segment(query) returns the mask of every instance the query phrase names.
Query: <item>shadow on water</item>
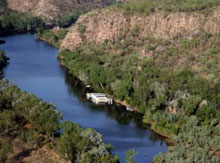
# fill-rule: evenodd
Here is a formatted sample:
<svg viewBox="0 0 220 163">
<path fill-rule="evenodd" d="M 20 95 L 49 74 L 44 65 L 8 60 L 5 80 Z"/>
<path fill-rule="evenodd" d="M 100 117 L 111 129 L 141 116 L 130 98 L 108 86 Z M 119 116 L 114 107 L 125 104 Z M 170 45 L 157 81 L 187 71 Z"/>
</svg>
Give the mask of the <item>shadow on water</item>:
<svg viewBox="0 0 220 163">
<path fill-rule="evenodd" d="M 10 64 L 4 69 L 5 77 L 7 78 L 23 90 L 34 94 L 38 97 L 48 102 L 50 102 L 56 105 L 58 110 L 63 114 L 63 121 L 71 121 L 77 123 L 86 128 L 90 127 L 93 128 L 103 135 L 104 142 L 112 144 L 114 147 L 113 153 L 119 155 L 121 163 L 124 161 L 125 152 L 133 147 L 138 153 L 135 159 L 136 163 L 151 162 L 154 155 L 160 152 L 167 152 L 167 147 L 164 142 L 164 138 L 155 133 L 150 130 L 150 127 L 142 123 L 142 115 L 137 113 L 126 111 L 125 107 L 119 104 L 115 104 L 110 106 L 106 105 L 96 105 L 86 100 L 85 94 L 87 90 L 82 83 L 67 72 L 64 68 L 60 66 L 56 58 L 58 50 L 55 48 L 41 41 L 35 39 L 33 35 L 28 34 L 26 35 L 18 35 L 6 37 L 4 39 L 7 43 L 0 46 L 2 47 L 10 58 Z"/>
<path fill-rule="evenodd" d="M 75 96 L 83 103 L 89 103 L 89 107 L 86 107 L 86 109 L 89 109 L 94 112 L 104 112 L 106 116 L 107 116 L 112 119 L 113 119 L 122 125 L 128 125 L 132 122 L 134 122 L 137 128 L 139 128 L 145 130 L 151 130 L 149 125 L 147 125 L 142 122 L 143 116 L 142 114 L 134 112 L 127 111 L 125 106 L 122 105 L 118 103 L 116 103 L 112 105 L 97 105 L 90 102 L 86 99 L 85 95 L 88 91 L 86 87 L 81 82 L 81 81 L 69 74 L 66 69 L 61 66 L 60 66 L 63 71 L 64 71 L 65 77 L 65 81 L 69 95 L 71 96 Z M 159 135 L 152 131 L 148 137 L 151 141 L 155 142 L 160 141 L 164 141 L 165 138 Z"/>
</svg>

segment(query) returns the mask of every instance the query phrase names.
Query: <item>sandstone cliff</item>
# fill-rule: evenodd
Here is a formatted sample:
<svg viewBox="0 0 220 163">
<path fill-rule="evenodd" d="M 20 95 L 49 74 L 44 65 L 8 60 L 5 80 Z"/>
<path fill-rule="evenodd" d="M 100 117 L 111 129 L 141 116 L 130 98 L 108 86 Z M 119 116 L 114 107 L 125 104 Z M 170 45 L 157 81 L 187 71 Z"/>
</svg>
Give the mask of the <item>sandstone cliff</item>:
<svg viewBox="0 0 220 163">
<path fill-rule="evenodd" d="M 29 12 L 33 14 L 35 16 L 39 16 L 46 19 L 53 19 L 59 17 L 77 10 L 83 11 L 87 11 L 93 9 L 109 5 L 113 1 L 105 0 L 7 0 L 8 8 L 21 12 Z"/>
<path fill-rule="evenodd" d="M 132 14 L 127 15 L 123 12 L 117 9 L 113 8 L 106 9 L 93 11 L 87 14 L 80 17 L 78 21 L 70 30 L 63 42 L 62 43 L 61 48 L 72 50 L 84 42 L 89 42 L 102 43 L 106 40 L 109 40 L 113 42 L 117 40 L 121 35 L 125 35 L 137 27 L 139 28 L 140 36 L 149 36 L 157 38 L 170 39 L 181 37 L 185 37 L 191 39 L 195 35 L 201 32 L 204 32 L 212 34 L 220 34 L 220 7 L 214 7 L 209 14 L 195 11 L 195 12 L 165 12 L 160 11 L 149 14 L 148 15 Z"/>
</svg>

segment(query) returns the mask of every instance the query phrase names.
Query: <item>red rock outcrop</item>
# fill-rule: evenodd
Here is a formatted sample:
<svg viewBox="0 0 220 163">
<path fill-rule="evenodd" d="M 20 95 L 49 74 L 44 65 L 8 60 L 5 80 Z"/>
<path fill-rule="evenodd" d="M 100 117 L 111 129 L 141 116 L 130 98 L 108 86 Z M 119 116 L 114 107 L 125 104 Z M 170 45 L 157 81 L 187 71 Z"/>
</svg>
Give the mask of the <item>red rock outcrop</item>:
<svg viewBox="0 0 220 163">
<path fill-rule="evenodd" d="M 124 35 L 130 31 L 138 25 L 139 31 L 141 36 L 149 36 L 157 38 L 164 38 L 166 39 L 178 37 L 185 37 L 190 39 L 195 35 L 201 32 L 205 32 L 209 33 L 214 34 L 220 33 L 220 7 L 215 7 L 212 12 L 207 15 L 202 13 L 194 12 L 156 12 L 145 16 L 137 14 L 133 14 L 127 15 L 121 11 L 113 8 L 98 10 L 90 12 L 88 14 L 81 16 L 77 22 L 70 30 L 66 37 L 62 43 L 61 48 L 69 49 L 72 50 L 84 42 L 90 42 L 101 43 L 107 40 L 114 41 L 118 39 L 121 35 Z M 83 27 L 86 29 L 83 31 L 79 30 Z"/>
<path fill-rule="evenodd" d="M 102 0 L 104 1 L 98 0 L 7 0 L 8 8 L 21 12 L 29 12 L 33 14 L 35 16 L 39 16 L 46 19 L 53 19 L 58 17 L 72 12 L 78 10 L 82 11 L 86 11 L 97 8 L 109 5 L 112 3 L 108 0 Z"/>
</svg>

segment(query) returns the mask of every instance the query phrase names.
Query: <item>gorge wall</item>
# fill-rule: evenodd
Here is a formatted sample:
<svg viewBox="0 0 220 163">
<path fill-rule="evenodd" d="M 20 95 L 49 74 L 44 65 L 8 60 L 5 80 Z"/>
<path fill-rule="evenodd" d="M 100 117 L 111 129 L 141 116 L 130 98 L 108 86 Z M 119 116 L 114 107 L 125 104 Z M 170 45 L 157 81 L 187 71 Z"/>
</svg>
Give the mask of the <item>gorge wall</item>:
<svg viewBox="0 0 220 163">
<path fill-rule="evenodd" d="M 147 15 L 133 14 L 127 14 L 124 12 L 114 8 L 111 8 L 93 11 L 81 16 L 78 21 L 70 30 L 66 37 L 62 43 L 61 48 L 72 50 L 84 42 L 89 42 L 102 43 L 106 40 L 113 41 L 113 42 L 123 35 L 125 35 L 130 32 L 136 28 L 138 28 L 140 35 L 145 37 L 149 36 L 157 38 L 171 39 L 181 37 L 185 37 L 189 39 L 201 32 L 204 32 L 212 34 L 220 34 L 220 7 L 214 7 L 211 12 L 207 13 L 195 12 L 165 12 L 160 11 L 151 13 Z"/>
<path fill-rule="evenodd" d="M 114 1 L 106 0 L 7 0 L 8 8 L 21 12 L 29 12 L 33 14 L 34 16 L 38 16 L 47 19 L 53 19 L 78 10 L 82 11 L 86 11 L 105 6 L 109 5 Z"/>
</svg>

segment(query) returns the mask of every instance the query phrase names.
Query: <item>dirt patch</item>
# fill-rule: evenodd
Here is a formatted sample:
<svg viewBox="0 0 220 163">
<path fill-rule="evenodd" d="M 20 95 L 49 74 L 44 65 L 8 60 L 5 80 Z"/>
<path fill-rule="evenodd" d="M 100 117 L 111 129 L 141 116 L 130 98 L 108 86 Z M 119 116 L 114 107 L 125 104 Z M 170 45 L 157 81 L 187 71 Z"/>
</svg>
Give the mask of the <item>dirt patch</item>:
<svg viewBox="0 0 220 163">
<path fill-rule="evenodd" d="M 7 157 L 14 163 L 54 163 L 68 163 L 68 161 L 63 160 L 53 149 L 49 149 L 47 146 L 39 147 L 35 147 L 30 144 L 22 142 L 22 141 L 18 139 L 8 138 L 7 138 L 3 137 L 5 138 L 0 138 L 2 141 L 3 139 L 11 142 L 13 147 L 12 150 L 12 154 L 11 154 Z"/>
</svg>

